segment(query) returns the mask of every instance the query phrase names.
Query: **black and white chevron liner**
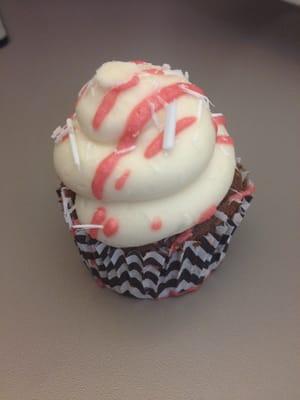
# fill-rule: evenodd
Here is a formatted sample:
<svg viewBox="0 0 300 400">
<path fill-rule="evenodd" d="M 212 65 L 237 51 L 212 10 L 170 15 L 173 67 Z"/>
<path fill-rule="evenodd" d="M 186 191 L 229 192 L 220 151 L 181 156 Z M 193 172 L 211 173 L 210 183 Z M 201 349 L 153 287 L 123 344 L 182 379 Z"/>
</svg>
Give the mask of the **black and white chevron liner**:
<svg viewBox="0 0 300 400">
<path fill-rule="evenodd" d="M 223 222 L 216 226 L 214 231 L 204 235 L 201 239 L 201 244 L 197 241 L 190 240 L 185 242 L 182 249 L 169 253 L 169 247 L 163 245 L 159 251 L 150 251 L 143 255 L 137 251 L 132 251 L 127 254 L 120 248 L 114 248 L 92 238 L 88 235 L 85 229 L 80 228 L 74 229 L 74 239 L 84 263 L 101 286 L 110 288 L 121 294 L 141 299 L 155 299 L 176 296 L 196 290 L 212 271 L 217 268 L 225 256 L 230 241 L 236 229 L 241 222 L 252 200 L 252 196 L 246 196 L 240 204 L 236 213 L 230 219 L 225 213 L 217 211 L 215 215 Z M 68 195 L 68 190 L 64 190 L 64 195 L 73 225 L 78 223 L 71 194 Z M 61 188 L 57 193 L 61 198 Z"/>
</svg>

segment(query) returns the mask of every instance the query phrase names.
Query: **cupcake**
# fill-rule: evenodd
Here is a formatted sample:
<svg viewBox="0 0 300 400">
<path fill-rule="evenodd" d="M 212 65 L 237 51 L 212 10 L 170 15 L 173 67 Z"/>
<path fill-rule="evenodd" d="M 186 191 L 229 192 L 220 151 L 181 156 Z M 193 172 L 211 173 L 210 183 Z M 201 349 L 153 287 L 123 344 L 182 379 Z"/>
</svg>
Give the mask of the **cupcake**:
<svg viewBox="0 0 300 400">
<path fill-rule="evenodd" d="M 217 113 L 211 113 L 209 100 L 202 89 L 189 81 L 188 73 L 173 69 L 167 64 L 160 66 L 141 61 L 124 62 L 112 61 L 103 64 L 96 72 L 95 76 L 80 90 L 73 115 L 66 120 L 66 124 L 53 132 L 54 146 L 54 167 L 62 184 L 57 192 L 62 205 L 65 220 L 72 234 L 84 262 L 101 287 L 108 287 L 119 293 L 142 299 L 154 299 L 180 295 L 196 290 L 212 271 L 216 269 L 225 256 L 231 237 L 243 218 L 252 199 L 254 187 L 240 161 L 236 158 L 233 139 L 227 132 L 224 115 Z"/>
</svg>

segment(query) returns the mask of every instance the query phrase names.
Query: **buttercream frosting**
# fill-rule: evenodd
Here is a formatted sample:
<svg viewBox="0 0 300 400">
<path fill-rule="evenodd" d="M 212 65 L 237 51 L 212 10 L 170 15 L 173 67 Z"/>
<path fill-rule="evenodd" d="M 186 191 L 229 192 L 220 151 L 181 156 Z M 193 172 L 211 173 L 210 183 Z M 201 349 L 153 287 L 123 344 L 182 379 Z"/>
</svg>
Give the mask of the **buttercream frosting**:
<svg viewBox="0 0 300 400">
<path fill-rule="evenodd" d="M 187 230 L 211 215 L 208 211 L 216 208 L 224 198 L 230 187 L 234 176 L 235 158 L 233 141 L 226 129 L 223 114 L 211 114 L 208 100 L 202 89 L 189 82 L 187 75 L 178 70 L 172 71 L 168 65 L 158 66 L 143 62 L 126 62 L 112 61 L 104 64 L 98 69 L 95 75 L 80 91 L 74 113 L 65 127 L 61 128 L 62 135 L 56 130 L 54 150 L 54 163 L 57 174 L 64 184 L 76 193 L 75 206 L 80 223 L 86 226 L 97 225 L 88 232 L 95 238 L 114 247 L 126 247 L 144 245 Z M 172 114 L 168 114 L 169 104 L 173 104 Z M 175 137 L 166 137 L 166 129 Z M 171 118 L 168 128 L 165 122 Z"/>
</svg>

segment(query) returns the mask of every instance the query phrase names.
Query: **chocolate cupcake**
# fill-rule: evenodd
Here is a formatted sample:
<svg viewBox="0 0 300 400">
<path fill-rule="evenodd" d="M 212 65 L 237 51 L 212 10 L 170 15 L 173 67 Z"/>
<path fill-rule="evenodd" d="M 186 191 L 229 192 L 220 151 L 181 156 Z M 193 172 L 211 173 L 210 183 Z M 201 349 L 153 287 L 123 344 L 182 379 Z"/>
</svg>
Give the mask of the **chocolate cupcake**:
<svg viewBox="0 0 300 400">
<path fill-rule="evenodd" d="M 189 82 L 188 75 L 179 70 L 172 70 L 169 65 L 155 66 L 146 62 L 136 61 L 132 62 L 109 62 L 102 65 L 91 80 L 80 91 L 73 116 L 68 119 L 65 126 L 54 131 L 54 165 L 62 184 L 58 191 L 63 207 L 65 217 L 84 262 L 101 286 L 111 288 L 120 293 L 144 299 L 161 298 L 180 295 L 197 289 L 203 281 L 222 261 L 234 231 L 241 221 L 251 201 L 254 188 L 240 162 L 236 161 L 233 140 L 226 130 L 224 115 L 210 113 L 210 102 L 201 88 Z"/>
</svg>

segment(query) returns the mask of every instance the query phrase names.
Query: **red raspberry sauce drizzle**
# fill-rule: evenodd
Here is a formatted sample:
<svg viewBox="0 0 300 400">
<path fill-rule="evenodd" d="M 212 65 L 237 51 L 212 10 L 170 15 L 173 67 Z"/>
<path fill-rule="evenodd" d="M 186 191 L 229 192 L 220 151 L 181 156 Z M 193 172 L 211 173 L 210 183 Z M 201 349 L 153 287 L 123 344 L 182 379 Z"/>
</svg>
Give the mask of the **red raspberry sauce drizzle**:
<svg viewBox="0 0 300 400">
<path fill-rule="evenodd" d="M 115 189 L 119 191 L 120 190 L 122 189 L 126 182 L 129 176 L 131 171 L 128 169 L 117 179 L 115 185 Z"/>
<path fill-rule="evenodd" d="M 139 77 L 135 74 L 129 81 L 125 83 L 115 87 L 106 93 L 97 109 L 93 119 L 92 125 L 95 130 L 99 128 L 107 115 L 113 107 L 119 95 L 123 92 L 139 84 Z"/>
<path fill-rule="evenodd" d="M 221 125 L 225 126 L 226 124 L 226 120 L 224 115 L 222 114 L 220 115 L 218 115 L 212 116 L 212 120 L 216 130 L 217 132 L 218 127 Z"/>
<path fill-rule="evenodd" d="M 134 75 L 128 82 L 124 83 L 113 88 L 106 93 L 97 109 L 93 119 L 92 123 L 94 130 L 99 129 L 103 121 L 113 107 L 119 95 L 123 92 L 133 87 L 138 85 L 140 80 L 138 76 Z M 150 68 L 143 71 L 147 73 L 153 75 L 162 75 L 164 74 L 163 70 L 156 68 Z M 78 100 L 79 101 L 86 91 L 88 84 L 85 85 L 87 86 L 82 89 L 82 92 Z"/>
<path fill-rule="evenodd" d="M 163 138 L 163 132 L 160 132 L 147 147 L 144 153 L 145 158 L 151 158 L 155 156 L 162 150 Z M 177 121 L 176 126 L 175 134 L 177 135 L 179 134 L 185 129 L 194 123 L 197 119 L 197 118 L 193 116 L 191 117 L 185 117 Z"/>
<path fill-rule="evenodd" d="M 106 222 L 105 223 L 106 215 L 106 209 L 103 207 L 96 209 L 92 219 L 91 224 L 100 225 L 101 225 L 105 222 L 104 226 L 103 227 L 103 233 L 108 237 L 113 235 L 117 232 L 119 228 L 119 224 L 116 218 L 108 218 Z M 99 228 L 93 228 L 89 230 L 89 234 L 92 238 L 97 239 L 97 236 Z"/>
<path fill-rule="evenodd" d="M 162 69 L 154 68 L 148 68 L 150 69 L 146 69 L 143 71 L 149 73 L 147 74 L 158 75 L 164 75 L 164 71 Z"/>
<path fill-rule="evenodd" d="M 160 230 L 162 226 L 162 222 L 161 218 L 157 217 L 155 217 L 152 221 L 150 226 L 151 228 L 151 230 L 155 231 Z"/>
<path fill-rule="evenodd" d="M 222 125 L 225 126 L 226 122 L 225 116 L 222 113 L 221 115 L 217 115 L 212 117 L 212 119 L 216 132 L 218 131 L 218 127 Z M 232 137 L 228 135 L 218 135 L 216 138 L 216 143 L 221 144 L 230 145 L 234 145 L 234 141 Z"/>
<path fill-rule="evenodd" d="M 156 92 L 148 96 L 135 106 L 129 115 L 123 132 L 117 146 L 116 150 L 100 162 L 96 170 L 96 172 L 92 182 L 92 192 L 96 198 L 101 199 L 103 195 L 104 186 L 109 176 L 111 175 L 120 159 L 122 157 L 134 146 L 145 125 L 147 124 L 151 117 L 151 110 L 149 106 L 149 102 L 153 104 L 154 112 L 155 112 L 163 108 L 165 103 L 169 103 L 179 97 L 186 94 L 181 87 L 182 83 L 176 83 L 162 88 Z M 200 93 L 204 92 L 194 84 L 185 83 L 184 86 Z"/>
<path fill-rule="evenodd" d="M 220 135 L 216 137 L 216 143 L 221 144 L 230 145 L 234 145 L 234 141 L 232 137 L 223 135 Z"/>
<path fill-rule="evenodd" d="M 102 160 L 98 166 L 92 183 L 92 189 L 93 193 L 96 198 L 100 199 L 102 198 L 103 190 L 105 183 L 107 179 L 115 168 L 120 158 L 124 155 L 123 153 L 119 153 L 115 151 Z"/>
<path fill-rule="evenodd" d="M 119 224 L 117 220 L 118 219 L 113 218 L 109 218 L 105 224 L 103 229 L 103 233 L 108 237 L 112 236 L 117 233 L 117 232 L 119 228 Z"/>
<path fill-rule="evenodd" d="M 106 209 L 103 207 L 99 208 L 98 208 L 94 214 L 92 219 L 91 224 L 99 225 L 103 224 L 104 221 L 106 217 Z M 97 239 L 98 228 L 93 228 L 89 230 L 89 234 L 92 238 Z"/>
</svg>

